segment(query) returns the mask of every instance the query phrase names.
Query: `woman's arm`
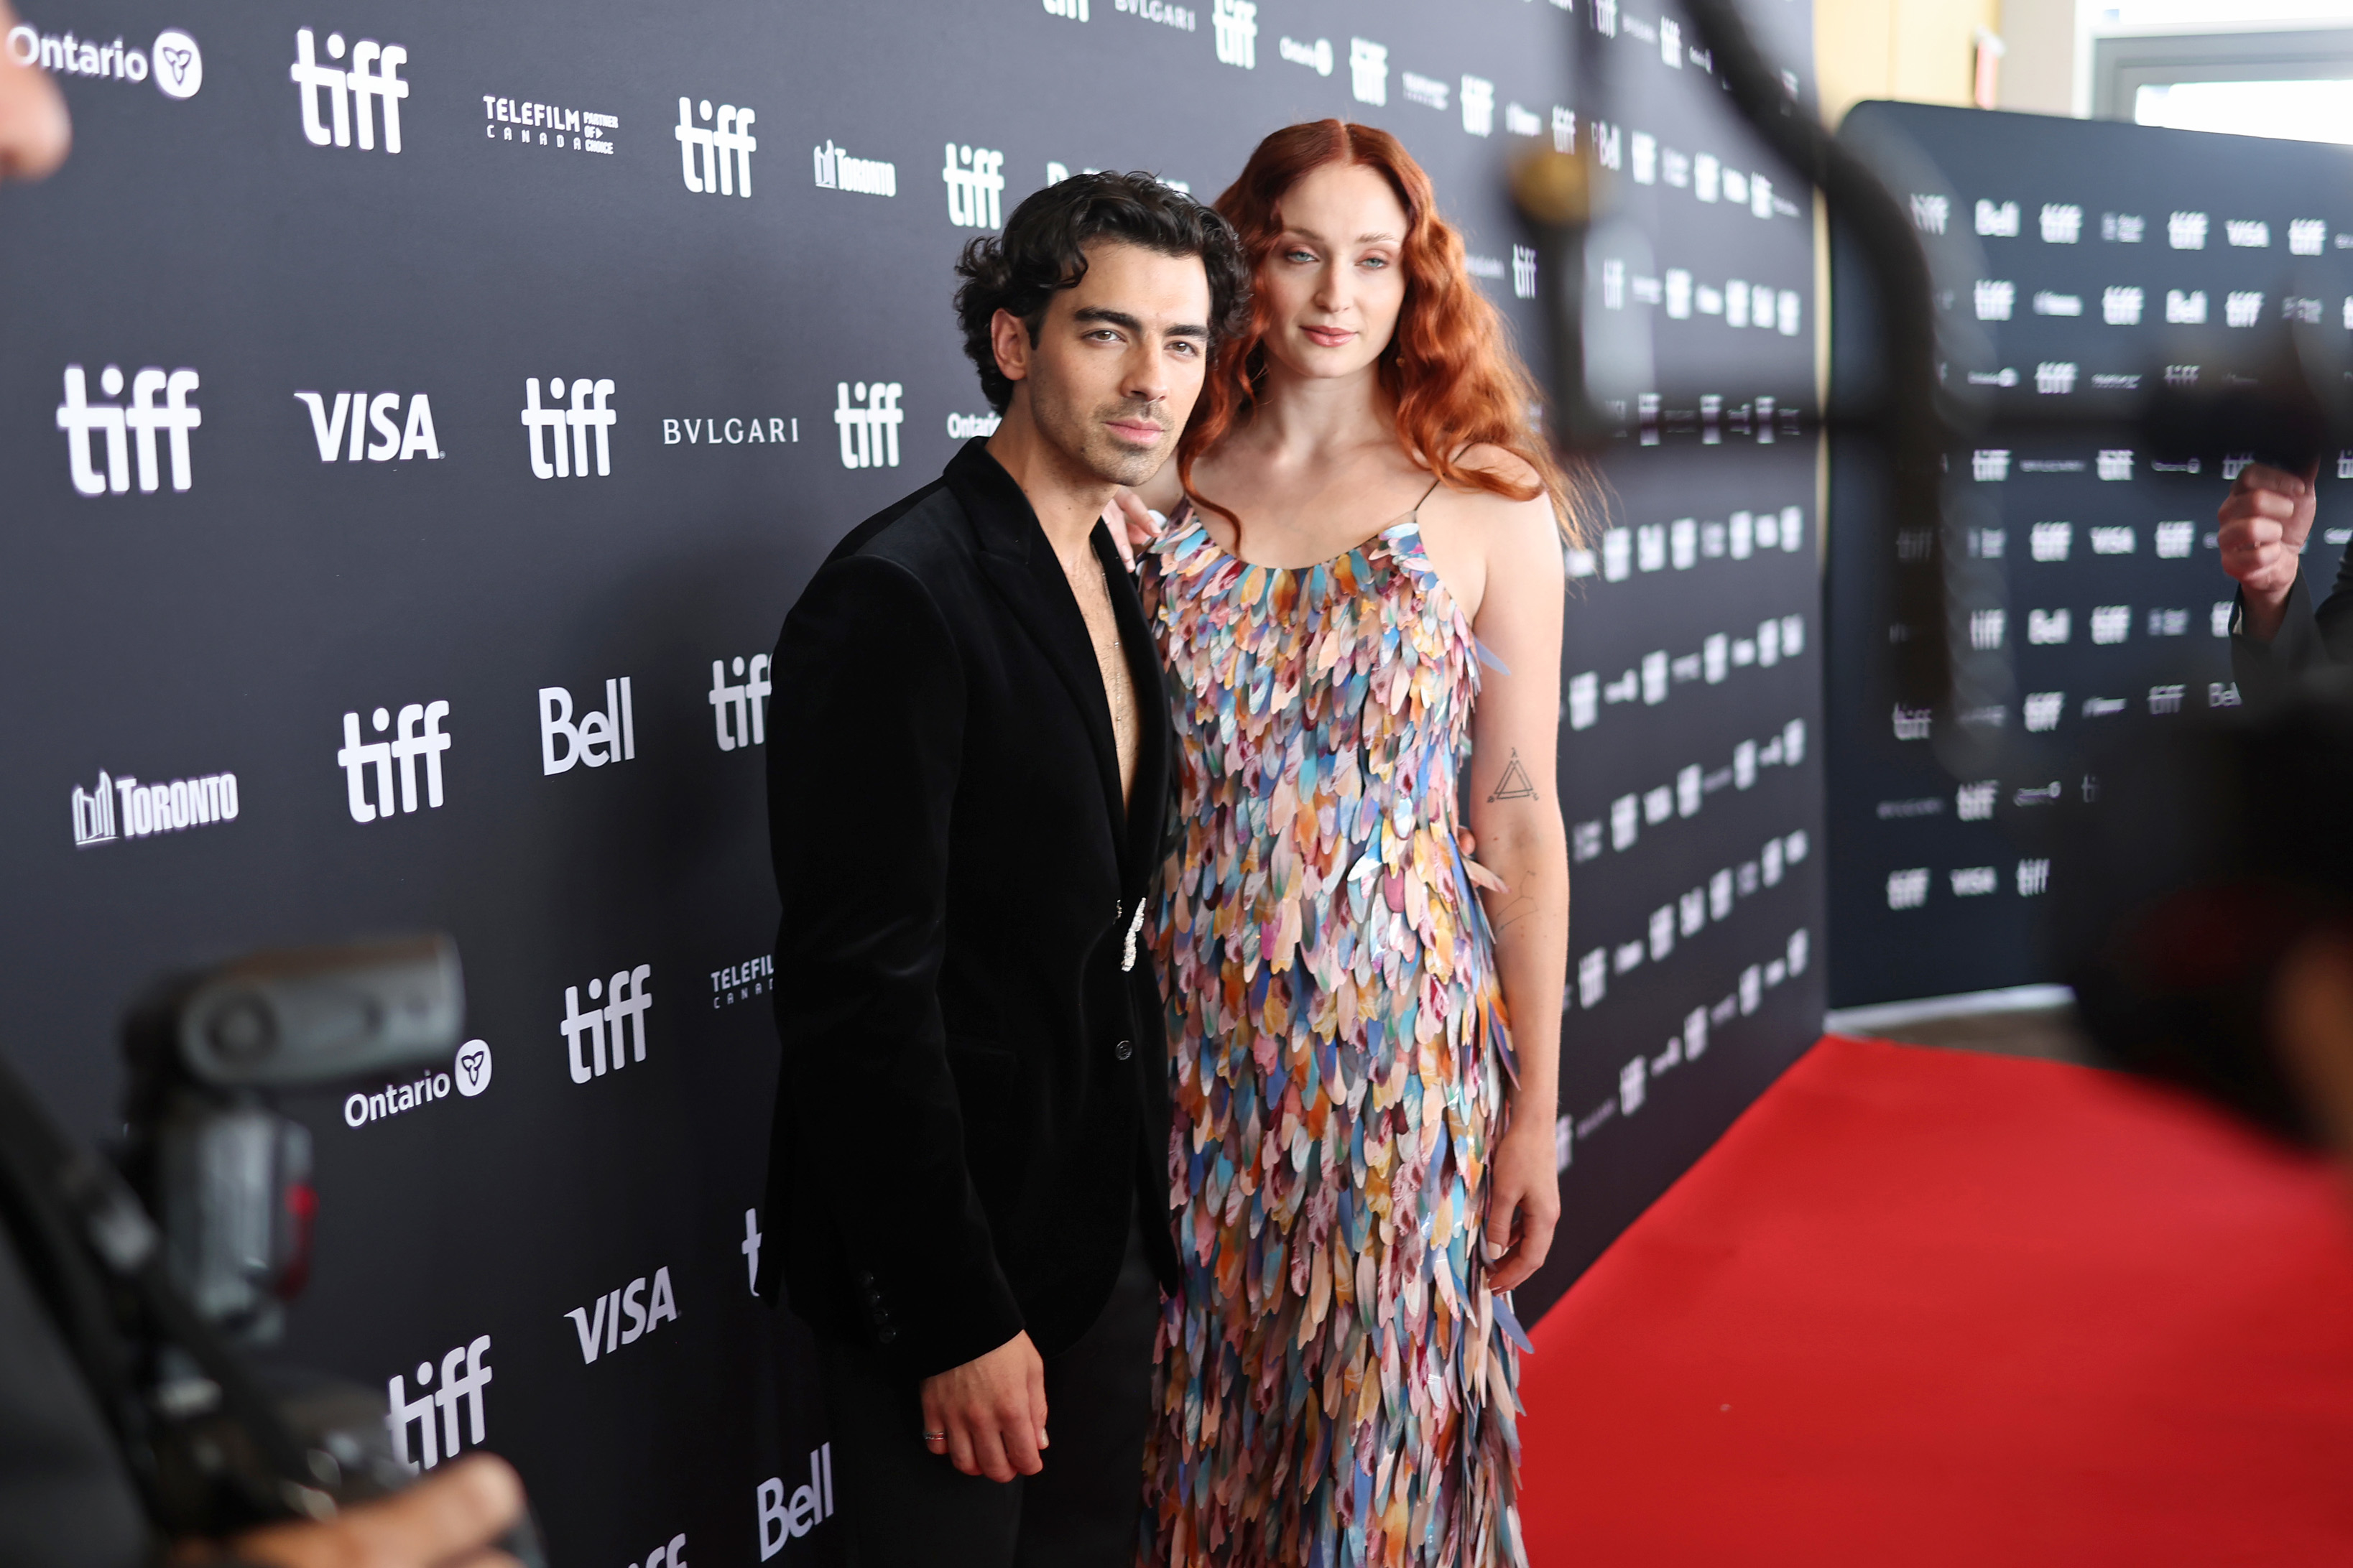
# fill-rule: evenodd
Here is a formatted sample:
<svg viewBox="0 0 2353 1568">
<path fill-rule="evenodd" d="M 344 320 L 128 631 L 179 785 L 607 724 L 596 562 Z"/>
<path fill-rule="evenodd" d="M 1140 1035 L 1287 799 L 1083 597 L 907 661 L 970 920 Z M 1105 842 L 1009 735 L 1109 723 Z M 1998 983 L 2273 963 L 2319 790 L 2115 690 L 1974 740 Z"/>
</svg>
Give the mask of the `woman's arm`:
<svg viewBox="0 0 2353 1568">
<path fill-rule="evenodd" d="M 1467 821 L 1477 840 L 1477 860 L 1505 885 L 1483 893 L 1518 1069 L 1508 1132 L 1493 1148 L 1486 1231 L 1496 1289 L 1510 1289 L 1532 1275 L 1547 1255 L 1560 1208 L 1555 1151 L 1561 1012 L 1567 968 L 1569 904 L 1567 847 L 1556 778 L 1564 582 L 1560 541 L 1547 499 L 1521 502 L 1482 496 L 1475 508 L 1466 508 L 1484 558 L 1483 588 L 1473 628 L 1488 656 L 1473 719 Z"/>
</svg>

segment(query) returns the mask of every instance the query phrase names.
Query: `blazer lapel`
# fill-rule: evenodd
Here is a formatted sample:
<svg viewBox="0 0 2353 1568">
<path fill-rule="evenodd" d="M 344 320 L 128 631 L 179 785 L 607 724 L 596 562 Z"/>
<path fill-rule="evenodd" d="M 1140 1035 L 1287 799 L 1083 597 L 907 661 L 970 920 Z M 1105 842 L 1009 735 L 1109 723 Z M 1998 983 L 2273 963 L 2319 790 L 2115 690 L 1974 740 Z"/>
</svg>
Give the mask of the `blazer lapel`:
<svg viewBox="0 0 2353 1568">
<path fill-rule="evenodd" d="M 1120 561 L 1106 527 L 1099 524 L 1092 541 L 1111 586 L 1111 599 L 1135 695 L 1139 752 L 1125 824 L 1123 863 L 1132 891 L 1139 895 L 1154 872 L 1166 811 L 1173 736 L 1172 723 L 1157 647 L 1133 579 Z"/>
<path fill-rule="evenodd" d="M 980 538 L 982 570 L 1060 679 L 1079 712 L 1092 745 L 1115 842 L 1124 842 L 1127 825 L 1120 790 L 1116 746 L 1102 677 L 1085 622 L 1061 567 L 1018 486 L 987 452 L 985 439 L 976 438 L 950 464 L 947 474 Z"/>
</svg>

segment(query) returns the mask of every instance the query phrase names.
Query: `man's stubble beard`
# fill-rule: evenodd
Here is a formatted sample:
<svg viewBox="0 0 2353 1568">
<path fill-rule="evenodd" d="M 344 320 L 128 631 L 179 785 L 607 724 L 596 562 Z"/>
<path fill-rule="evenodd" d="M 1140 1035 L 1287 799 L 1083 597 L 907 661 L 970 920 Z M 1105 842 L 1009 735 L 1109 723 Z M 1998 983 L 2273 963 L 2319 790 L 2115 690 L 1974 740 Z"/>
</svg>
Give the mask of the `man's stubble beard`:
<svg viewBox="0 0 2353 1568">
<path fill-rule="evenodd" d="M 1050 411 L 1039 409 L 1039 427 L 1068 458 L 1101 480 L 1128 487 L 1142 485 L 1157 474 L 1173 454 L 1182 429 L 1165 403 L 1142 404 L 1123 400 L 1082 416 L 1066 405 Z M 1122 416 L 1151 416 L 1163 426 L 1163 437 L 1150 451 L 1139 452 L 1111 436 L 1105 422 Z"/>
</svg>

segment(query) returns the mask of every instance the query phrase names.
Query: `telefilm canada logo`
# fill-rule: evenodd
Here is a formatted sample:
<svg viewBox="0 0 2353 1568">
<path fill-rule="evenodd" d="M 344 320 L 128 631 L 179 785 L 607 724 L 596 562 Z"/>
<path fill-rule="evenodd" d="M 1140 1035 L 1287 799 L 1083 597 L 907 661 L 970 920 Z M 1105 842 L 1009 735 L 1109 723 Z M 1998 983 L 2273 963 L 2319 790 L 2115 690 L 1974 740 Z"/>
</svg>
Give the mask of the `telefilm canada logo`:
<svg viewBox="0 0 2353 1568">
<path fill-rule="evenodd" d="M 138 488 L 142 494 L 153 494 L 162 487 L 160 456 L 168 456 L 172 489 L 182 493 L 192 489 L 191 432 L 202 426 L 202 411 L 188 399 L 201 386 L 198 373 L 191 368 L 142 367 L 129 379 L 130 405 L 90 401 L 86 372 L 81 364 L 68 364 L 63 374 L 63 400 L 56 412 L 56 427 L 67 437 L 69 472 L 76 492 L 87 497 L 126 493 L 132 488 L 132 458 L 135 454 Z M 108 364 L 99 374 L 100 391 L 108 399 L 122 396 L 127 383 L 120 365 Z M 93 437 L 102 437 L 104 468 L 101 473 Z M 159 454 L 157 434 L 166 437 Z"/>
<path fill-rule="evenodd" d="M 619 125 L 617 116 L 545 102 L 484 94 L 485 139 L 526 146 L 552 147 L 609 156 L 616 153 L 614 134 Z"/>
<path fill-rule="evenodd" d="M 142 51 L 119 36 L 111 41 L 78 37 L 73 33 L 44 34 L 29 24 L 18 24 L 6 34 L 5 46 L 11 61 L 58 76 L 114 80 L 136 85 L 151 80 L 164 97 L 182 100 L 195 96 L 203 83 L 203 56 L 192 36 L 177 28 L 167 28 L 156 35 L 150 48 Z"/>
<path fill-rule="evenodd" d="M 94 790 L 73 786 L 70 797 L 74 838 L 78 848 L 174 832 L 235 820 L 240 812 L 237 776 L 231 772 L 144 785 L 131 774 L 115 777 L 100 771 Z"/>
<path fill-rule="evenodd" d="M 384 153 L 394 156 L 403 151 L 399 104 L 409 95 L 409 83 L 398 75 L 409 57 L 406 47 L 363 38 L 349 47 L 350 67 L 319 63 L 312 28 L 297 29 L 295 59 L 289 71 L 300 97 L 303 134 L 311 146 L 348 148 L 355 142 L 361 151 L 374 151 L 377 144 L 377 110 L 381 110 Z M 324 52 L 328 62 L 342 61 L 347 54 L 346 42 L 340 31 L 328 33 Z"/>
<path fill-rule="evenodd" d="M 593 431 L 596 476 L 610 477 L 609 435 L 618 415 L 606 401 L 616 394 L 612 378 L 578 377 L 569 382 L 569 407 L 559 403 L 566 395 L 565 377 L 547 377 L 547 403 L 543 406 L 539 378 L 526 376 L 526 399 L 519 419 L 527 431 L 533 476 L 542 479 L 590 476 L 589 446 Z"/>
<path fill-rule="evenodd" d="M 759 144 L 749 130 L 757 117 L 753 110 L 725 103 L 714 106 L 709 98 L 696 102 L 683 96 L 679 99 L 679 121 L 673 133 L 681 147 L 683 184 L 688 193 L 733 195 L 748 200 L 752 193 L 750 160 Z"/>
</svg>

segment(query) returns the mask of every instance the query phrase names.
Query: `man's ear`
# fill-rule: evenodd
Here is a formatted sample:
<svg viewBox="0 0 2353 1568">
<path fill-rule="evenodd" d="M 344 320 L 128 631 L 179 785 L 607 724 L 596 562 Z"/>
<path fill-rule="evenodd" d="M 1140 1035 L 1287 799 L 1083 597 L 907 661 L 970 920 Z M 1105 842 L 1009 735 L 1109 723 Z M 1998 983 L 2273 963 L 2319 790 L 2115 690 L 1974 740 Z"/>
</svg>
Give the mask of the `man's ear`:
<svg viewBox="0 0 2353 1568">
<path fill-rule="evenodd" d="M 1018 383 L 1027 379 L 1029 362 L 1033 348 L 1027 327 L 1020 320 L 1003 308 L 994 313 L 991 323 L 991 341 L 996 362 L 1000 371 L 1008 379 Z"/>
</svg>

